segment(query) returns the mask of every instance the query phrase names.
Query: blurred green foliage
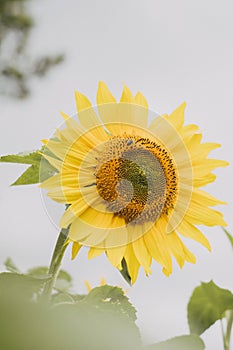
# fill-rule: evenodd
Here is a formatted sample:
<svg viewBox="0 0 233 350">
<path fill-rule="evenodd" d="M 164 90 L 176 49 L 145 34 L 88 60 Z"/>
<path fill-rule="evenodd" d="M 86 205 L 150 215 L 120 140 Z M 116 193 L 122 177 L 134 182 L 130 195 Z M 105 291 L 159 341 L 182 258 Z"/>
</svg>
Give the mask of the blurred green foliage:
<svg viewBox="0 0 233 350">
<path fill-rule="evenodd" d="M 65 271 L 60 269 L 50 300 L 44 299 L 42 293 L 44 285 L 53 277 L 48 274 L 48 267 L 38 267 L 30 269 L 23 274 L 9 257 L 5 262 L 5 267 L 8 272 L 0 273 L 0 341 L 1 349 L 8 350 L 40 350 L 44 349 L 55 350 L 153 350 L 204 350 L 204 342 L 196 335 L 186 335 L 174 338 L 167 341 L 147 346 L 142 345 L 139 329 L 136 324 L 136 311 L 122 289 L 116 286 L 106 285 L 94 288 L 86 295 L 75 294 L 72 290 L 72 277 Z"/>
<path fill-rule="evenodd" d="M 92 289 L 87 295 L 77 295 L 70 293 L 71 283 L 71 276 L 61 269 L 57 281 L 60 289 L 55 286 L 52 299 L 49 303 L 40 297 L 44 284 L 51 277 L 45 273 L 49 270 L 45 267 L 33 268 L 23 275 L 11 260 L 7 259 L 5 263 L 6 268 L 12 272 L 0 273 L 0 339 L 1 349 L 8 350 L 36 350 L 49 349 L 70 350 L 74 349 L 101 350 L 118 349 L 125 350 L 132 349 L 137 350 L 141 349 L 141 343 L 139 331 L 135 323 L 136 317 L 136 311 L 120 288 L 106 285 Z"/>
<path fill-rule="evenodd" d="M 32 77 L 35 76 L 41 77 L 45 75 L 49 69 L 58 64 L 64 60 L 64 55 L 46 56 L 34 59 L 28 52 L 28 40 L 30 36 L 31 30 L 34 24 L 34 20 L 28 12 L 29 0 L 0 0 L 0 82 L 0 93 L 20 98 L 24 98 L 28 96 L 30 91 L 29 87 L 29 83 Z"/>
</svg>

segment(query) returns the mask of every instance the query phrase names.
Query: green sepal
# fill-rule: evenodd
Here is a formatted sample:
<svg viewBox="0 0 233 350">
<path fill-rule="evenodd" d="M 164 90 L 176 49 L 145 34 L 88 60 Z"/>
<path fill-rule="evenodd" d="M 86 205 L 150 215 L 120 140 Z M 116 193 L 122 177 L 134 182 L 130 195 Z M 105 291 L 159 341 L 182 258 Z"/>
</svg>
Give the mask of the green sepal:
<svg viewBox="0 0 233 350">
<path fill-rule="evenodd" d="M 119 270 L 121 274 L 127 283 L 131 286 L 131 277 L 128 270 L 127 264 L 125 259 L 123 258 L 121 262 L 122 269 L 120 270 Z"/>
</svg>

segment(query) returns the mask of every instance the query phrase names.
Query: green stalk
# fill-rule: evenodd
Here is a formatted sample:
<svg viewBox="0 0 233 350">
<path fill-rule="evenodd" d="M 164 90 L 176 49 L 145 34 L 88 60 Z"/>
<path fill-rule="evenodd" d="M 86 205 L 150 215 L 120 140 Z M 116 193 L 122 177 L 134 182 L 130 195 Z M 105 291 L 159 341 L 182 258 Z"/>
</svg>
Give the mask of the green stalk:
<svg viewBox="0 0 233 350">
<path fill-rule="evenodd" d="M 42 298 L 47 301 L 49 301 L 51 297 L 51 294 L 57 278 L 61 264 L 61 262 L 68 244 L 65 244 L 67 240 L 69 229 L 68 227 L 67 229 L 63 229 L 61 230 L 56 243 L 49 269 L 48 274 L 51 275 L 51 279 L 45 284 L 42 294 Z"/>
<path fill-rule="evenodd" d="M 227 318 L 227 324 L 226 331 L 225 335 L 224 344 L 225 349 L 223 350 L 230 350 L 230 342 L 232 329 L 233 323 L 233 310 L 229 310 L 228 312 L 227 310 L 226 320 Z"/>
</svg>

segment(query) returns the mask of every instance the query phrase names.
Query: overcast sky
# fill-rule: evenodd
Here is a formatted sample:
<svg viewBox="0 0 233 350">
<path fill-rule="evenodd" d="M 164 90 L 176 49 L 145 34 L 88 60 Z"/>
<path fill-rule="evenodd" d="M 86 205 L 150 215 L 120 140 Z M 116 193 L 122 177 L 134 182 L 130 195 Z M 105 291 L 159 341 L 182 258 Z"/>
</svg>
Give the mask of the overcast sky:
<svg viewBox="0 0 233 350">
<path fill-rule="evenodd" d="M 5 98 L 0 99 L 1 106 L 0 153 L 5 154 L 40 148 L 40 140 L 48 137 L 62 121 L 58 111 L 62 110 L 69 114 L 75 113 L 74 89 L 87 94 L 94 104 L 98 80 L 104 80 L 117 97 L 121 96 L 122 82 L 126 83 L 135 94 L 139 89 L 147 98 L 151 109 L 163 113 L 169 113 L 183 101 L 187 101 L 186 122 L 198 124 L 203 132 L 205 141 L 222 143 L 222 148 L 212 153 L 215 157 L 232 162 L 232 125 L 233 45 L 232 41 L 233 23 L 233 1 L 202 0 L 188 1 L 145 0 L 92 1 L 34 0 L 31 5 L 31 11 L 37 22 L 30 41 L 30 52 L 36 54 L 65 52 L 66 62 L 51 71 L 45 79 L 32 81 L 32 96 L 23 102 Z M 213 250 L 211 254 L 197 244 L 187 241 L 187 245 L 197 257 L 197 265 L 186 265 L 181 271 L 175 266 L 173 276 L 166 278 L 157 264 L 152 264 L 153 275 L 146 279 L 142 270 L 136 284 L 129 289 L 118 272 L 114 270 L 104 256 L 88 262 L 85 249 L 75 261 L 70 262 L 70 252 L 66 255 L 63 265 L 74 277 L 76 291 L 85 292 L 84 282 L 87 278 L 94 287 L 104 275 L 109 284 L 117 284 L 128 290 L 128 295 L 138 310 L 138 322 L 145 342 L 157 341 L 188 332 L 186 317 L 186 305 L 193 289 L 201 282 L 212 279 L 222 287 L 233 289 L 232 269 L 233 259 L 231 248 L 220 228 L 203 228 L 204 232 L 211 243 Z M 58 232 L 46 213 L 41 198 L 40 190 L 35 186 L 13 188 L 8 186 L 26 169 L 23 165 L 1 164 L 0 181 L 1 230 L 0 264 L 10 255 L 23 270 L 30 267 L 48 264 Z M 217 170 L 218 180 L 209 187 L 209 192 L 229 203 L 221 208 L 229 225 L 229 230 L 233 231 L 233 206 L 232 165 L 227 168 Z M 222 349 L 220 328 L 217 324 L 203 336 L 208 350 Z"/>
</svg>

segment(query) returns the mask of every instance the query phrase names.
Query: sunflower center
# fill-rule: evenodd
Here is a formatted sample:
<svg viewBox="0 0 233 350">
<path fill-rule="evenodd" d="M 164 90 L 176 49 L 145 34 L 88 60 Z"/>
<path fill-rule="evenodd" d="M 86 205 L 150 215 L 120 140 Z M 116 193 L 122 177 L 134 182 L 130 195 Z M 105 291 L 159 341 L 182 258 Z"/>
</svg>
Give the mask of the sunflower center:
<svg viewBox="0 0 233 350">
<path fill-rule="evenodd" d="M 106 143 L 105 148 L 100 157 L 97 159 L 98 163 L 96 170 L 96 184 L 99 195 L 106 201 L 107 208 L 117 216 L 123 218 L 127 224 L 140 224 L 151 221 L 156 221 L 161 215 L 174 205 L 177 192 L 177 179 L 175 165 L 165 148 L 158 144 L 147 139 L 134 136 L 125 135 L 124 137 L 114 137 Z"/>
</svg>

